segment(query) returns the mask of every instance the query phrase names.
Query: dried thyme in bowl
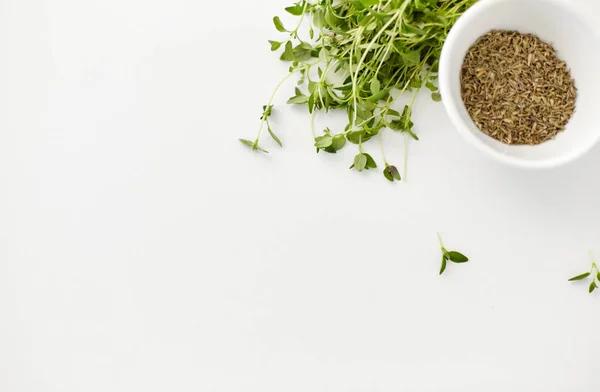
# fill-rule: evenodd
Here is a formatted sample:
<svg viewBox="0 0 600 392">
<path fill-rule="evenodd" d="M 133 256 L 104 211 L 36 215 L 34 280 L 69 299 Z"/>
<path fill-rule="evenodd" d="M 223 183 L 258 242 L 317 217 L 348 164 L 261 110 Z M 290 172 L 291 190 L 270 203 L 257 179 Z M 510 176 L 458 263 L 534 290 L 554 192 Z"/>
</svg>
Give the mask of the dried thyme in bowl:
<svg viewBox="0 0 600 392">
<path fill-rule="evenodd" d="M 461 95 L 468 112 L 475 123 L 482 132 L 504 143 L 514 145 L 536 145 L 552 139 L 563 130 L 574 113 L 577 93 L 575 83 L 565 62 L 559 59 L 553 47 L 536 36 L 515 31 L 494 30 L 479 38 L 469 50 L 465 58 L 461 73 Z"/>
</svg>

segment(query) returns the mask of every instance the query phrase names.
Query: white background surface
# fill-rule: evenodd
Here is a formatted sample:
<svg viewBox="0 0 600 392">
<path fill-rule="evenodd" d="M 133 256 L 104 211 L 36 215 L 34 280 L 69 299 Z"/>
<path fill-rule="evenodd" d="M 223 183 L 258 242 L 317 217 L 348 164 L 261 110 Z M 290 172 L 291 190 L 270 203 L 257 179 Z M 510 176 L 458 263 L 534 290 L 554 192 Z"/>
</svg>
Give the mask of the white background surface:
<svg viewBox="0 0 600 392">
<path fill-rule="evenodd" d="M 573 165 L 549 172 L 523 172 L 494 163 L 470 148 L 452 129 L 441 105 L 420 99 L 414 118 L 421 141 L 411 144 L 409 182 L 397 185 L 388 184 L 379 173 L 362 175 L 346 170 L 355 151 L 335 156 L 314 153 L 306 114 L 285 106 L 273 119 L 286 146 L 281 152 L 265 139 L 270 157 L 251 154 L 236 139 L 255 135 L 261 107 L 286 69 L 270 52 L 265 40 L 277 38 L 270 19 L 288 3 L 279 0 L 210 2 L 191 0 L 0 0 L 0 390 L 8 392 L 233 391 L 256 392 L 387 391 L 599 391 L 600 296 L 589 296 L 584 285 L 569 285 L 566 279 L 589 268 L 588 248 L 600 255 L 599 148 Z M 440 255 L 434 234 L 440 229 L 447 245 L 468 253 L 473 263 L 450 267 L 447 276 L 437 276 Z M 402 161 L 400 139 L 388 138 L 390 161 Z M 586 6 L 590 19 L 600 8 L 590 0 Z M 283 103 L 294 88 L 290 84 L 276 103 Z"/>
</svg>

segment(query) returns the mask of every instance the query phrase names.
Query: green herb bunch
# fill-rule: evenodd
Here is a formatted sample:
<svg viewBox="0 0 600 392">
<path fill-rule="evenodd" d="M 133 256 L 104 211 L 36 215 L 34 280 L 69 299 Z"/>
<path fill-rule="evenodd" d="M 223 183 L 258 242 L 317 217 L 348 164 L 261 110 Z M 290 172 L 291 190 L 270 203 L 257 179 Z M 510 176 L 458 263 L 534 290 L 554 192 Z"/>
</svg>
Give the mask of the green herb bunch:
<svg viewBox="0 0 600 392">
<path fill-rule="evenodd" d="M 599 286 L 600 278 L 600 271 L 597 266 L 592 253 L 590 251 L 590 257 L 592 261 L 592 265 L 590 271 L 579 275 L 569 279 L 570 282 L 581 281 L 586 279 L 590 277 L 592 278 L 589 287 L 589 293 L 593 293 Z"/>
<path fill-rule="evenodd" d="M 279 16 L 273 19 L 276 30 L 287 35 L 285 40 L 269 41 L 273 51 L 281 51 L 281 60 L 291 63 L 288 75 L 278 84 L 263 111 L 259 133 L 254 141 L 239 139 L 243 143 L 254 150 L 268 152 L 258 144 L 265 128 L 278 145 L 282 144 L 270 126 L 269 119 L 273 111 L 273 101 L 279 89 L 292 76 L 298 76 L 298 87 L 288 103 L 306 106 L 311 116 L 310 122 L 317 152 L 335 153 L 345 147 L 348 141 L 357 146 L 358 152 L 350 168 L 360 172 L 378 167 L 376 161 L 363 151 L 363 143 L 378 137 L 384 166 L 383 175 L 390 181 L 400 181 L 401 177 L 399 170 L 387 161 L 381 139 L 382 132 L 386 129 L 404 133 L 406 147 L 407 137 L 418 140 L 412 119 L 413 108 L 417 94 L 423 87 L 431 90 L 433 100 L 440 101 L 441 97 L 436 85 L 439 60 L 443 44 L 452 25 L 476 0 L 302 0 L 285 10 L 300 19 L 293 29 L 284 26 Z M 348 122 L 344 129 L 334 134 L 329 129 L 318 133 L 313 125 L 317 111 L 340 109 L 347 112 Z M 393 109 L 393 103 L 406 92 L 412 92 L 412 100 L 400 110 Z M 305 21 L 309 21 L 308 37 L 301 37 L 300 32 Z M 403 170 L 406 175 L 406 150 Z"/>
</svg>

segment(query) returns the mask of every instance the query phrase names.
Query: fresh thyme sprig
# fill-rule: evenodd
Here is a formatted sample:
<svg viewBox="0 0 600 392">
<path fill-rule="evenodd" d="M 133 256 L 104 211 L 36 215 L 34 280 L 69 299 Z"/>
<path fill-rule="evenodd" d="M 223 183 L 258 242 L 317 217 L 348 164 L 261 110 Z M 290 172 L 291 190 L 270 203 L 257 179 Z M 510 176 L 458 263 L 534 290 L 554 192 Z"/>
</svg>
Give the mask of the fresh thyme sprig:
<svg viewBox="0 0 600 392">
<path fill-rule="evenodd" d="M 433 101 L 442 100 L 436 82 L 442 46 L 450 29 L 456 21 L 476 0 L 302 0 L 285 10 L 290 14 L 300 18 L 298 24 L 289 30 L 277 16 L 273 20 L 276 30 L 288 35 L 287 40 L 269 41 L 272 52 L 281 50 L 280 60 L 291 63 L 288 76 L 278 84 L 265 108 L 257 137 L 254 141 L 239 139 L 243 144 L 257 151 L 268 152 L 259 145 L 264 126 L 278 145 L 282 143 L 270 127 L 269 118 L 272 113 L 274 97 L 286 80 L 293 75 L 298 75 L 298 87 L 288 103 L 306 106 L 311 116 L 310 125 L 317 151 L 335 153 L 345 147 L 347 141 L 357 146 L 358 152 L 351 167 L 359 172 L 379 167 L 374 158 L 363 152 L 363 144 L 376 136 L 380 138 L 380 149 L 384 165 L 383 174 L 389 181 L 399 181 L 406 176 L 408 138 L 417 140 L 412 115 L 417 93 L 424 87 L 431 90 Z M 387 162 L 381 135 L 387 128 L 404 134 L 404 172 L 402 177 L 397 167 Z M 327 112 L 334 109 L 345 110 L 349 123 L 335 134 L 328 129 L 319 135 L 313 126 L 316 112 Z M 393 108 L 397 99 L 410 90 L 413 97 L 400 111 Z M 309 21 L 308 38 L 300 35 L 305 20 Z"/>
<path fill-rule="evenodd" d="M 459 264 L 465 263 L 469 261 L 468 257 L 457 251 L 448 251 L 443 245 L 440 233 L 437 233 L 438 240 L 441 248 L 442 254 L 442 262 L 439 274 L 441 275 L 446 271 L 448 261 Z"/>
<path fill-rule="evenodd" d="M 593 293 L 599 286 L 598 285 L 600 281 L 600 271 L 597 266 L 592 252 L 590 252 L 590 256 L 592 264 L 590 271 L 576 276 L 568 280 L 571 282 L 581 281 L 586 279 L 591 276 L 591 281 L 588 289 L 589 293 Z"/>
</svg>

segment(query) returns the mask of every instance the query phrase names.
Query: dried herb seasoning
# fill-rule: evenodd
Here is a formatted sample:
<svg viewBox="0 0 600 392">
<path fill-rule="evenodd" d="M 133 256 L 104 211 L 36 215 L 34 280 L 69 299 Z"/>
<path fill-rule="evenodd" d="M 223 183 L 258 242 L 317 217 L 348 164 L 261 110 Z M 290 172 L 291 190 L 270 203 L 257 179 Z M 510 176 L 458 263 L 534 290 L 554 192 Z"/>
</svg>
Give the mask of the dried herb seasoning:
<svg viewBox="0 0 600 392">
<path fill-rule="evenodd" d="M 552 46 L 534 35 L 504 30 L 493 30 L 478 39 L 468 52 L 464 60 L 461 75 L 461 95 L 468 112 L 475 123 L 482 132 L 504 143 L 514 145 L 536 145 L 552 139 L 564 129 L 575 111 L 577 92 L 575 83 L 565 62 L 560 59 Z"/>
</svg>

